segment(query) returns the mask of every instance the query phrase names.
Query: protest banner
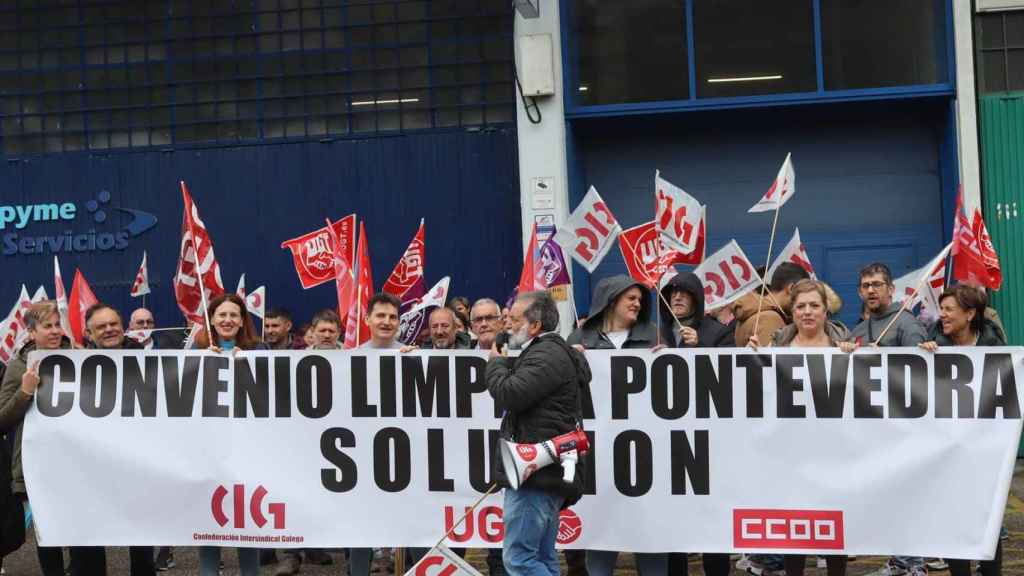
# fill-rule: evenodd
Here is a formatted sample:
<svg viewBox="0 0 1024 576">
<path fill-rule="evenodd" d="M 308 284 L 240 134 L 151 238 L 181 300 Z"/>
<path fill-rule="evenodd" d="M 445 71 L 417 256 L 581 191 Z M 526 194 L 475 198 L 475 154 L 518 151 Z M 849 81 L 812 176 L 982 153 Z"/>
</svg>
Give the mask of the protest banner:
<svg viewBox="0 0 1024 576">
<path fill-rule="evenodd" d="M 479 352 L 241 351 L 234 355 L 195 351 L 39 351 L 41 384 L 25 423 L 22 464 L 41 545 L 205 545 L 271 547 L 432 547 L 491 485 L 500 410 L 485 391 L 485 356 Z M 945 348 L 934 354 L 913 348 L 862 350 L 849 356 L 834 349 L 766 349 L 587 352 L 594 378 L 581 406 L 592 449 L 586 458 L 585 497 L 562 515 L 559 543 L 572 548 L 637 551 L 794 551 L 985 558 L 995 549 L 1022 428 L 1017 383 L 1024 374 L 1024 348 Z M 442 543 L 450 546 L 499 547 L 503 535 L 501 499 L 492 495 Z"/>
</svg>

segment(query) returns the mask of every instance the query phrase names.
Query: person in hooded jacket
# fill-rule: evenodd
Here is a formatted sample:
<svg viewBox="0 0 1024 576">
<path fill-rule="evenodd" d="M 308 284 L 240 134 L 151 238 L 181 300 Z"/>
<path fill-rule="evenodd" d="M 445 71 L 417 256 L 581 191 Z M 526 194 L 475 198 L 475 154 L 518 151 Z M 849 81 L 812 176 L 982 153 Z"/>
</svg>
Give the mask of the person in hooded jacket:
<svg viewBox="0 0 1024 576">
<path fill-rule="evenodd" d="M 600 280 L 594 290 L 589 314 L 586 321 L 570 335 L 567 341 L 570 345 L 578 345 L 585 349 L 621 349 L 654 348 L 658 343 L 658 330 L 651 322 L 651 295 L 648 288 L 627 275 L 617 275 Z"/>
<path fill-rule="evenodd" d="M 40 380 L 36 365 L 28 366 L 28 355 L 35 350 L 71 349 L 71 344 L 62 330 L 56 301 L 42 301 L 32 305 L 26 313 L 25 320 L 30 340 L 23 345 L 9 363 L 0 388 L 0 428 L 13 436 L 13 444 L 11 464 L 12 492 L 24 502 L 28 498 L 22 466 L 22 435 L 24 418 L 32 403 Z M 38 546 L 37 553 L 41 571 L 44 576 L 65 576 L 62 548 Z"/>
<path fill-rule="evenodd" d="M 658 330 L 651 321 L 651 295 L 648 288 L 626 275 L 617 275 L 600 280 L 595 287 L 587 320 L 568 337 L 567 342 L 580 350 L 593 349 L 651 349 L 659 345 Z M 618 555 L 616 551 L 586 550 L 586 565 L 589 576 L 611 576 L 614 571 Z M 668 553 L 635 553 L 636 563 L 640 576 L 666 576 L 668 572 Z"/>
<path fill-rule="evenodd" d="M 691 272 L 684 272 L 671 278 L 661 290 L 662 298 L 658 303 L 661 309 L 661 343 L 669 347 L 731 347 L 735 345 L 734 329 L 726 326 L 711 316 L 705 316 L 705 305 L 703 285 L 699 277 Z"/>
<path fill-rule="evenodd" d="M 700 278 L 691 272 L 684 272 L 671 278 L 661 290 L 662 298 L 658 303 L 661 309 L 661 341 L 664 346 L 671 348 L 700 348 L 733 347 L 735 338 L 734 329 L 726 326 L 711 316 L 704 316 L 704 288 Z M 728 553 L 702 553 L 702 559 L 705 576 L 726 576 L 730 570 L 730 559 Z M 677 576 L 688 574 L 687 553 L 670 553 L 668 563 L 669 573 Z"/>
</svg>

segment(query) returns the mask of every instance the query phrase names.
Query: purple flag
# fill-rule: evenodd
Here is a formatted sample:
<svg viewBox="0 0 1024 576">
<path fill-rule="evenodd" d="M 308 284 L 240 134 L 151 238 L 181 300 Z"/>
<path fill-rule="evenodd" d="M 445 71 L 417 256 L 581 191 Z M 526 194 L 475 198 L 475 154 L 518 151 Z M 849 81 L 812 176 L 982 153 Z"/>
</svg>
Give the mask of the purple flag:
<svg viewBox="0 0 1024 576">
<path fill-rule="evenodd" d="M 558 286 L 571 284 L 568 272 L 568 267 L 562 249 L 555 240 L 555 234 L 553 230 L 552 236 L 539 248 L 539 257 L 535 256 L 536 270 L 536 285 L 540 285 L 549 289 Z"/>
</svg>

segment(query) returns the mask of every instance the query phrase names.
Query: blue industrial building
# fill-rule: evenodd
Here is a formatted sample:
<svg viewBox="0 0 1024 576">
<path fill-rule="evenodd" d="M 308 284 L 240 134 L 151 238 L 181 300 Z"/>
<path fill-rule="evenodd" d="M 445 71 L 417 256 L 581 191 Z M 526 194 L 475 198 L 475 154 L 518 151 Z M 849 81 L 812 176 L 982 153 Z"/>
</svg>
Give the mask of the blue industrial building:
<svg viewBox="0 0 1024 576">
<path fill-rule="evenodd" d="M 367 224 L 376 283 L 381 284 L 425 217 L 427 284 L 451 274 L 453 294 L 504 299 L 518 280 L 524 231 L 550 211 L 559 222 L 593 184 L 626 228 L 653 219 L 653 170 L 708 204 L 709 252 L 735 237 L 756 264 L 765 261 L 771 217 L 745 212 L 766 190 L 787 152 L 793 153 L 798 195 L 781 211 L 779 248 L 798 226 L 813 263 L 845 300 L 844 321 L 857 316 L 856 269 L 872 260 L 886 261 L 898 276 L 927 262 L 949 239 L 951 215 L 965 163 L 962 101 L 977 99 L 959 85 L 957 0 L 789 0 L 785 2 L 738 0 L 539 0 L 540 18 L 526 19 L 503 0 L 165 0 L 156 1 L 20 0 L 0 6 L 0 138 L 5 161 L 0 166 L 2 206 L 75 203 L 75 218 L 4 224 L 0 302 L 12 302 L 21 283 L 51 287 L 55 237 L 96 236 L 96 240 L 59 244 L 66 280 L 79 267 L 104 299 L 128 310 L 128 290 L 144 249 L 149 255 L 158 323 L 178 321 L 170 286 L 180 241 L 180 180 L 186 180 L 212 234 L 227 289 L 245 272 L 250 287 L 267 284 L 269 304 L 288 305 L 302 318 L 333 303 L 334 291 L 326 285 L 303 293 L 281 242 L 355 211 Z M 519 37 L 540 32 L 553 38 L 553 97 L 534 99 L 545 114 L 539 126 L 558 130 L 556 138 L 529 125 L 513 78 Z M 528 179 L 551 176 L 558 190 L 553 205 L 531 202 Z M 576 303 L 586 311 L 591 279 L 578 265 L 574 271 Z M 158 223 L 136 234 L 122 232 L 137 216 L 130 209 L 155 215 Z M 614 249 L 594 276 L 625 270 Z M 537 163 L 555 148 L 557 171 Z M 980 195 L 976 179 L 964 185 L 975 203 Z"/>
</svg>

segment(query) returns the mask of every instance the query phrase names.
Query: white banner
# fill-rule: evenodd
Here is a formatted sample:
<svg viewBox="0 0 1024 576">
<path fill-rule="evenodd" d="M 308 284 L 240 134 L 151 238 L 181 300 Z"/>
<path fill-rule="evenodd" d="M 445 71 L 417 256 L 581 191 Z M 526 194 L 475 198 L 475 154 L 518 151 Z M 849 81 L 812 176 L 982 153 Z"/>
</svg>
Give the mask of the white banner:
<svg viewBox="0 0 1024 576">
<path fill-rule="evenodd" d="M 948 348 L 934 354 L 907 348 L 845 354 L 823 349 L 719 349 L 705 354 L 692 350 L 587 352 L 594 376 L 583 410 L 594 449 L 587 458 L 586 496 L 562 517 L 560 543 L 575 548 L 637 551 L 796 551 L 968 558 L 990 558 L 995 548 L 1022 427 L 1017 383 L 1024 375 L 1024 348 Z M 270 547 L 431 547 L 489 486 L 498 419 L 484 383 L 485 357 L 475 352 L 242 352 L 233 356 L 194 351 L 99 352 L 82 350 L 49 353 L 40 365 L 42 384 L 25 424 L 23 463 L 40 543 L 47 545 L 212 545 Z M 450 546 L 499 546 L 503 535 L 501 497 L 492 495 L 445 542 Z"/>
</svg>

